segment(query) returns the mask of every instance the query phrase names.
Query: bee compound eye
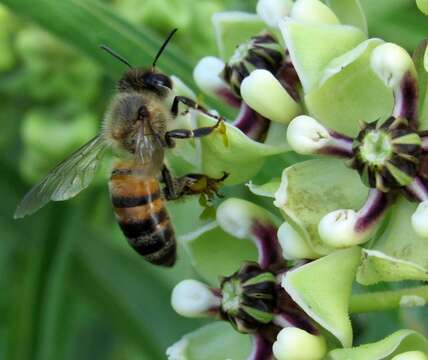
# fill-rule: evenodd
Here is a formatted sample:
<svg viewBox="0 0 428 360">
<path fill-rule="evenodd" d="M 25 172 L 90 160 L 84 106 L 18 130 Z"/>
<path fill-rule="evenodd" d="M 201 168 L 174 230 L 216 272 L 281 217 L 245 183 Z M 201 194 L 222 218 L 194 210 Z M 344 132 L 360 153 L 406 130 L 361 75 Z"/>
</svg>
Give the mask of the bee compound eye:
<svg viewBox="0 0 428 360">
<path fill-rule="evenodd" d="M 156 87 L 166 87 L 170 89 L 172 89 L 172 82 L 170 78 L 163 74 L 153 73 L 149 75 L 148 79 L 147 79 L 149 83 Z"/>
</svg>

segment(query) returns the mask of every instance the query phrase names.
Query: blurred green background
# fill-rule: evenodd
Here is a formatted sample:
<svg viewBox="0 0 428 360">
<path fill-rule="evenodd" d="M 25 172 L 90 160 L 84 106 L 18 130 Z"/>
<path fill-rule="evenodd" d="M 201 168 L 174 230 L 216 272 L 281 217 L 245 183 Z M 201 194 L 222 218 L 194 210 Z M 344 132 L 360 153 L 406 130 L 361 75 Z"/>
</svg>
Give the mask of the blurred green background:
<svg viewBox="0 0 428 360">
<path fill-rule="evenodd" d="M 217 53 L 210 18 L 214 12 L 226 10 L 254 11 L 256 0 L 106 0 L 100 3 L 89 0 L 0 0 L 0 169 L 0 359 L 165 359 L 165 349 L 187 332 L 200 326 L 202 321 L 184 319 L 174 313 L 169 304 L 169 293 L 176 282 L 195 275 L 183 250 L 176 268 L 170 270 L 158 269 L 147 264 L 128 247 L 114 220 L 107 190 L 107 169 L 101 171 L 94 184 L 75 199 L 64 203 L 50 204 L 33 216 L 17 221 L 12 220 L 15 207 L 26 191 L 64 157 L 96 133 L 123 66 L 96 48 L 102 42 L 108 44 L 135 64 L 149 65 L 161 41 L 172 28 L 179 27 L 179 32 L 159 65 L 167 72 L 176 74 L 192 86 L 191 69 L 200 57 Z M 412 0 L 364 0 L 371 35 L 396 42 L 411 50 L 428 34 L 428 18 L 419 13 Z M 370 330 L 360 332 L 360 340 L 379 338 L 393 330 L 406 325 L 424 329 L 422 319 L 416 310 L 404 312 L 395 311 L 375 316 L 360 316 L 355 323 Z M 178 233 L 191 226 L 194 218 L 181 215 L 172 206 L 171 210 Z M 373 321 L 377 323 L 376 328 L 367 325 Z"/>
</svg>

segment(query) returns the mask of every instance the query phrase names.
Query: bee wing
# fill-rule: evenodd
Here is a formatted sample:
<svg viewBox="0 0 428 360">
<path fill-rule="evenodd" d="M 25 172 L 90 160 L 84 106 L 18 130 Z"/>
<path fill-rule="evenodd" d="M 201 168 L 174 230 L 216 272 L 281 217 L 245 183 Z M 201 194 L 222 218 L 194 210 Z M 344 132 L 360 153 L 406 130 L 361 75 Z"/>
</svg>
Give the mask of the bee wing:
<svg viewBox="0 0 428 360">
<path fill-rule="evenodd" d="M 101 135 L 98 135 L 91 140 L 76 151 L 69 157 L 58 165 L 39 183 L 32 188 L 24 197 L 17 208 L 14 217 L 20 218 L 33 213 L 50 201 L 59 201 L 66 200 L 73 197 L 88 186 L 92 180 L 97 170 L 99 161 L 104 151 L 108 146 Z"/>
</svg>

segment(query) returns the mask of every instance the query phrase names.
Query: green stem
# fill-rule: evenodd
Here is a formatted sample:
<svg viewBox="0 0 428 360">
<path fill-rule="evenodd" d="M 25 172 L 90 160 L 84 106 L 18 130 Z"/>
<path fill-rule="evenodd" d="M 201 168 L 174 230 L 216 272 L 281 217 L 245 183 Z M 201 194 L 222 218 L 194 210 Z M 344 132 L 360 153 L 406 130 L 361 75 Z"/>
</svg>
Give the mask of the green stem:
<svg viewBox="0 0 428 360">
<path fill-rule="evenodd" d="M 428 302 L 428 285 L 424 286 L 399 290 L 394 290 L 361 294 L 353 295 L 350 301 L 350 313 L 360 313 L 386 310 L 415 305 L 425 305 L 422 301 Z M 416 304 L 413 300 L 417 301 Z M 405 298 L 407 295 L 409 298 Z"/>
</svg>

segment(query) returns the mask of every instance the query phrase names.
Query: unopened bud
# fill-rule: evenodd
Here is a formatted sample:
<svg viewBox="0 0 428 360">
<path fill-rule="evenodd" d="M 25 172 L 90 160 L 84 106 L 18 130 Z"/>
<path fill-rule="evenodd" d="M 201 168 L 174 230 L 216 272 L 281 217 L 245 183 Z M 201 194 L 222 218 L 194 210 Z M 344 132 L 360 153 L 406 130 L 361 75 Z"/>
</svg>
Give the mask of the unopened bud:
<svg viewBox="0 0 428 360">
<path fill-rule="evenodd" d="M 363 234 L 360 234 L 355 231 L 355 226 L 358 219 L 358 214 L 352 210 L 336 210 L 324 216 L 321 220 L 318 226 L 318 231 L 320 236 L 324 243 L 335 248 L 341 248 L 348 247 L 359 244 L 365 241 Z"/>
<path fill-rule="evenodd" d="M 212 292 L 208 286 L 198 281 L 190 279 L 181 281 L 179 284 L 177 284 L 173 290 L 171 298 L 171 304 L 174 310 L 179 314 L 186 317 L 199 317 L 208 315 L 210 311 L 219 307 L 220 299 Z"/>
<path fill-rule="evenodd" d="M 290 123 L 287 132 L 287 141 L 293 150 L 301 154 L 313 154 L 324 147 L 329 143 L 331 137 L 327 129 L 314 119 L 311 117 L 305 115 L 301 115 L 293 119 Z"/>
<path fill-rule="evenodd" d="M 303 330 L 296 327 L 288 327 L 280 331 L 277 337 L 277 341 L 273 345 L 273 353 L 277 360 L 319 360 L 323 359 L 327 351 L 326 343 L 324 337 L 313 335 Z"/>
<path fill-rule="evenodd" d="M 301 112 L 301 107 L 290 95 L 283 87 L 277 79 L 268 70 L 255 70 L 248 76 L 244 80 L 241 85 L 241 95 L 245 102 L 254 110 L 263 116 L 273 121 L 281 123 L 287 123 Z"/>
<path fill-rule="evenodd" d="M 415 68 L 412 59 L 405 49 L 393 43 L 386 43 L 378 46 L 371 54 L 371 66 L 375 72 L 384 83 L 387 86 L 394 89 L 398 88 L 404 76 L 408 73 L 415 74 Z"/>
</svg>

